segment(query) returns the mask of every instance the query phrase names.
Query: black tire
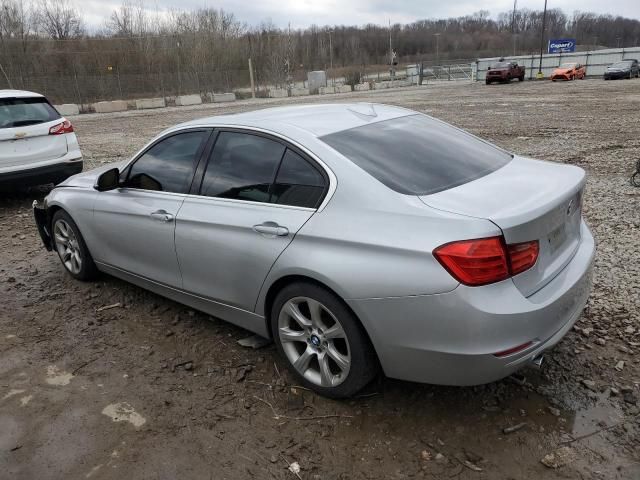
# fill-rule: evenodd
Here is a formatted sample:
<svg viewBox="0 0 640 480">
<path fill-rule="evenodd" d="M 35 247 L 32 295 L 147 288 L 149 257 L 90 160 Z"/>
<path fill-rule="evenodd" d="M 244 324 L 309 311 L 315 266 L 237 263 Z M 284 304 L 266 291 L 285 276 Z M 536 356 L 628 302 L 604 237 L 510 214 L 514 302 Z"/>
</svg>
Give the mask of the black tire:
<svg viewBox="0 0 640 480">
<path fill-rule="evenodd" d="M 67 273 L 77 280 L 88 281 L 97 277 L 98 271 L 96 266 L 77 225 L 66 211 L 62 210 L 57 210 L 52 217 L 51 228 L 52 241 L 54 249 L 58 255 Z M 55 233 L 56 231 L 56 226 L 59 222 L 63 222 L 72 230 L 75 241 L 74 249 L 78 254 L 81 260 L 78 271 L 73 271 L 65 262 L 58 246 Z"/>
<path fill-rule="evenodd" d="M 524 74 L 519 77 L 518 76 L 518 80 L 521 82 L 524 81 Z"/>
<path fill-rule="evenodd" d="M 333 293 L 313 283 L 301 282 L 288 285 L 281 290 L 275 298 L 271 310 L 271 332 L 277 349 L 295 378 L 304 386 L 326 397 L 337 399 L 351 397 L 360 391 L 374 379 L 379 371 L 379 363 L 373 347 L 364 329 L 359 321 L 343 301 Z M 350 358 L 350 364 L 347 376 L 338 385 L 326 387 L 310 381 L 295 368 L 284 349 L 279 333 L 279 319 L 281 311 L 288 301 L 301 297 L 305 297 L 319 302 L 333 314 L 338 321 L 346 336 Z M 305 350 L 304 342 L 297 342 L 300 350 Z M 310 341 L 306 341 L 309 349 L 313 347 Z"/>
<path fill-rule="evenodd" d="M 492 84 L 491 83 L 489 80 L 485 80 L 485 84 L 488 85 Z"/>
</svg>

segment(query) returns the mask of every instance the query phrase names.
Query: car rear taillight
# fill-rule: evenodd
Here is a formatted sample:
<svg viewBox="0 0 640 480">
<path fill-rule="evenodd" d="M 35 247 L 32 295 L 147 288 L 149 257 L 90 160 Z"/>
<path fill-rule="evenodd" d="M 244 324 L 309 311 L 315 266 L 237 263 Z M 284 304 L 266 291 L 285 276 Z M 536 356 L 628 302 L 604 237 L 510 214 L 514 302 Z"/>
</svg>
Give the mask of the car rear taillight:
<svg viewBox="0 0 640 480">
<path fill-rule="evenodd" d="M 64 120 L 63 122 L 53 126 L 49 130 L 49 135 L 57 135 L 75 132 L 73 126 L 69 120 Z"/>
<path fill-rule="evenodd" d="M 449 243 L 435 249 L 434 255 L 447 271 L 457 280 L 466 285 L 473 286 L 479 286 L 497 282 L 508 278 L 529 269 L 536 263 L 538 254 L 538 241 L 506 245 L 502 236 L 488 238 L 460 241 Z"/>
<path fill-rule="evenodd" d="M 532 267 L 536 262 L 538 257 L 539 249 L 538 241 L 531 241 L 522 243 L 507 245 L 508 255 L 509 255 L 511 275 L 516 275 L 525 271 Z"/>
</svg>

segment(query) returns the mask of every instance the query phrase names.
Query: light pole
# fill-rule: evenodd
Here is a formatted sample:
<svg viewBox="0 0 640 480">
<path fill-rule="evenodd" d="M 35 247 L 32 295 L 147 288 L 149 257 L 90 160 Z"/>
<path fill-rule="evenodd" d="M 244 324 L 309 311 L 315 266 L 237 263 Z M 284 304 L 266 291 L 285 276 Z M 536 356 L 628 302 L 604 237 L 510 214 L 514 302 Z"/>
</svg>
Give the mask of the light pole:
<svg viewBox="0 0 640 480">
<path fill-rule="evenodd" d="M 544 35 L 546 19 L 547 5 L 547 0 L 545 0 L 543 16 L 541 31 L 540 44 L 540 53 L 539 66 L 539 70 L 537 74 L 537 78 L 540 79 L 544 78 L 542 71 L 542 61 L 544 41 Z"/>
<path fill-rule="evenodd" d="M 333 71 L 332 52 L 332 39 L 331 35 L 333 31 L 334 30 L 329 30 L 329 34 L 330 52 L 330 73 L 332 82 L 332 86 L 336 86 L 335 85 L 333 77 Z"/>
</svg>

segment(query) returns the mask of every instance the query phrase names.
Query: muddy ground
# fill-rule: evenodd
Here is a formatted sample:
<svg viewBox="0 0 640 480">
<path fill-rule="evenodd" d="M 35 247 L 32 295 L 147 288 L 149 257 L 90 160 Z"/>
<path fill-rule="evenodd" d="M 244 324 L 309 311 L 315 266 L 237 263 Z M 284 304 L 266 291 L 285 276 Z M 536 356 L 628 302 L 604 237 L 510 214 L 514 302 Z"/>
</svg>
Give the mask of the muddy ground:
<svg viewBox="0 0 640 480">
<path fill-rule="evenodd" d="M 589 173 L 584 212 L 598 242 L 593 295 L 575 329 L 549 354 L 541 371 L 526 370 L 524 383 L 512 379 L 474 388 L 455 388 L 414 384 L 379 378 L 356 400 L 330 401 L 295 386 L 272 345 L 255 351 L 236 344 L 247 332 L 110 277 L 83 284 L 66 275 L 56 256 L 43 250 L 31 217 L 30 202 L 46 193 L 40 190 L 0 196 L 0 479 L 134 478 L 139 479 L 346 479 L 395 478 L 522 479 L 529 478 L 640 479 L 640 313 L 640 190 L 628 184 L 634 161 L 640 157 L 640 80 L 609 82 L 590 80 L 557 84 L 529 82 L 490 86 L 453 84 L 296 100 L 302 102 L 374 101 L 405 106 L 428 113 L 469 130 L 519 154 L 579 165 Z M 283 101 L 255 101 L 72 118 L 89 167 L 129 157 L 162 128 L 193 118 L 287 103 Z M 521 426 L 506 434 L 504 428 Z"/>
</svg>

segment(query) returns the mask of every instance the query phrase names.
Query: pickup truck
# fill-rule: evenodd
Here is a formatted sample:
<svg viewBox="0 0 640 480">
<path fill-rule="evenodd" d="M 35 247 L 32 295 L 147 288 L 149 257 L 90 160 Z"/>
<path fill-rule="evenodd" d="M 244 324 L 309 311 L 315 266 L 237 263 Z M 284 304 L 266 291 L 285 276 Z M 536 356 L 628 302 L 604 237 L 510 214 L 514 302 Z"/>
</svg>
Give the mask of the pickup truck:
<svg viewBox="0 0 640 480">
<path fill-rule="evenodd" d="M 487 72 L 485 82 L 487 85 L 493 82 L 509 83 L 512 79 L 516 78 L 520 81 L 523 81 L 525 76 L 525 67 L 517 65 L 517 62 L 509 61 L 499 61 L 499 62 L 492 63 Z"/>
</svg>

